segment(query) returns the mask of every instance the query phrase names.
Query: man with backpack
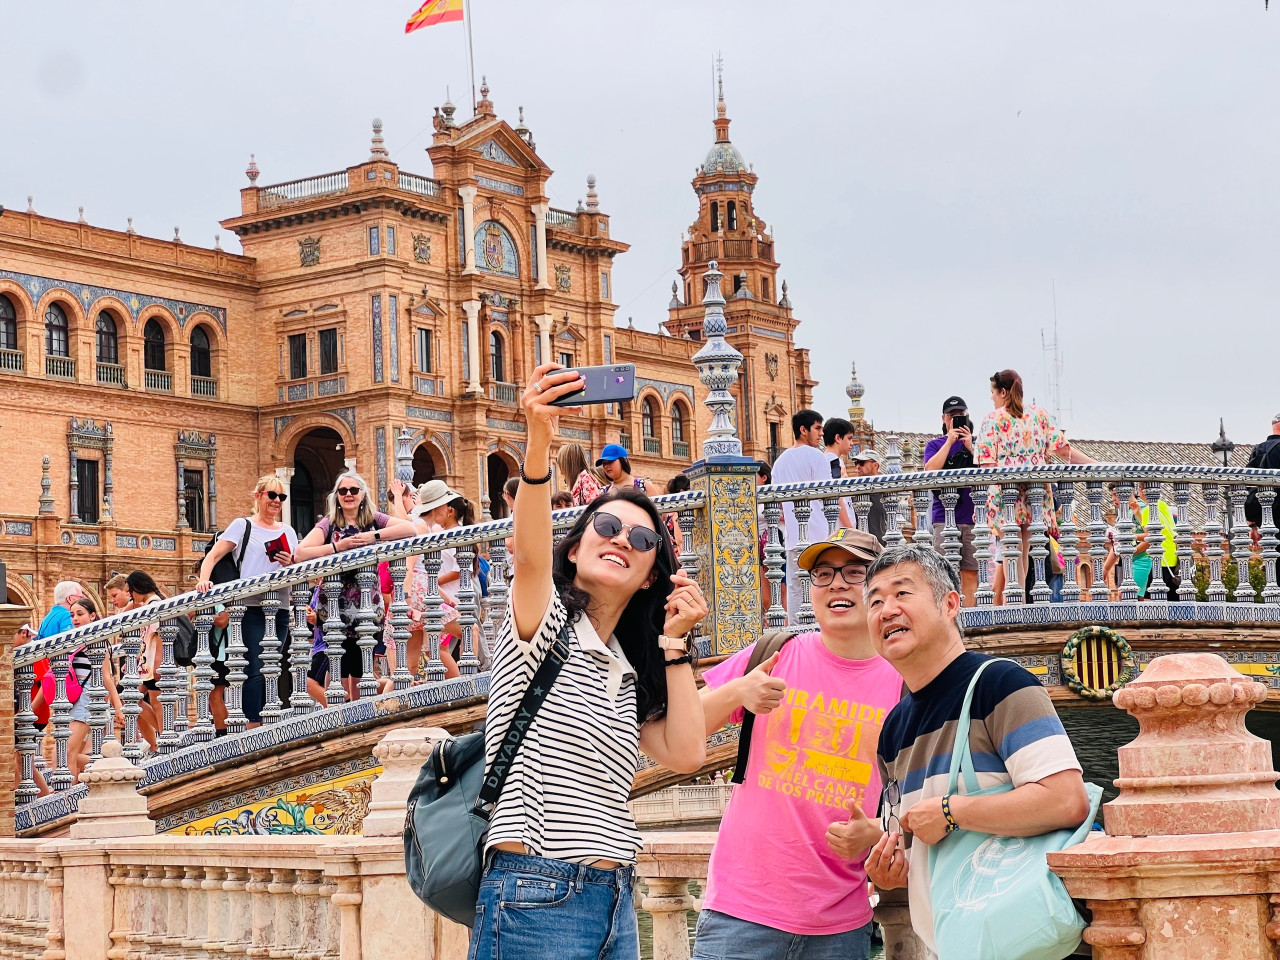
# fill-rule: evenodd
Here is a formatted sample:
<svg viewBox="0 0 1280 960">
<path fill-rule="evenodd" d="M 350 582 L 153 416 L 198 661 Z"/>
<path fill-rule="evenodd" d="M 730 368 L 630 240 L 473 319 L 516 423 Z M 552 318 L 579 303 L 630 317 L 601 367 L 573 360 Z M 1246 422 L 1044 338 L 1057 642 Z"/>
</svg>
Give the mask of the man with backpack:
<svg viewBox="0 0 1280 960">
<path fill-rule="evenodd" d="M 882 721 L 901 696 L 902 677 L 874 651 L 861 598 L 866 571 L 881 551 L 881 544 L 867 532 L 842 527 L 800 553 L 798 567 L 810 571 L 812 604 L 819 630 L 792 637 L 777 630 L 702 675 L 707 684 L 701 695 L 708 734 L 729 722 L 743 722 L 734 787 L 710 861 L 704 908 L 698 923 L 694 960 L 722 960 L 729 957 L 865 960 L 869 955 L 872 918 L 863 860 L 881 831 L 865 818 L 875 815 L 881 790 L 874 756 Z"/>
</svg>

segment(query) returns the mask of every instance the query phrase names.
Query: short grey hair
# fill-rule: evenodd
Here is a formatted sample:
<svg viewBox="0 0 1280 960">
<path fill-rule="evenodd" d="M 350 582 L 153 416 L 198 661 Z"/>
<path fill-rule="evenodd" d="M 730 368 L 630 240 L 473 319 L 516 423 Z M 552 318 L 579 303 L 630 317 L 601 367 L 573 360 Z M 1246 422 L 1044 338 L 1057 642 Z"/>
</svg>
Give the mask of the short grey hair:
<svg viewBox="0 0 1280 960">
<path fill-rule="evenodd" d="M 940 610 L 947 595 L 952 592 L 961 593 L 960 575 L 944 557 L 930 545 L 913 543 L 904 543 L 885 549 L 867 569 L 864 590 L 864 604 L 869 593 L 873 579 L 880 574 L 904 564 L 915 564 L 921 568 L 937 605 Z M 963 636 L 963 626 L 958 617 L 954 622 L 958 631 Z"/>
<path fill-rule="evenodd" d="M 54 605 L 69 605 L 69 600 L 74 596 L 84 595 L 84 589 L 79 582 L 72 580 L 66 580 L 56 583 L 54 590 Z"/>
</svg>

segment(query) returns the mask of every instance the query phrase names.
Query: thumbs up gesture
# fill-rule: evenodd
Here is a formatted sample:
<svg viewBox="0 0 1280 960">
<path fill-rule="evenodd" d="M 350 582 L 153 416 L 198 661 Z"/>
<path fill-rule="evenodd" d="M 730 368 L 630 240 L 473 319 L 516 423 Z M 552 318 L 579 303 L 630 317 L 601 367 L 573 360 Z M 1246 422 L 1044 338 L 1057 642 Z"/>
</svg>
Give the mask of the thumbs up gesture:
<svg viewBox="0 0 1280 960">
<path fill-rule="evenodd" d="M 835 821 L 829 826 L 826 836 L 827 842 L 834 852 L 847 859 L 860 859 L 882 836 L 882 831 L 879 823 L 867 817 L 857 799 L 851 797 L 845 801 L 845 807 L 849 812 L 848 821 Z"/>
<path fill-rule="evenodd" d="M 781 651 L 777 651 L 748 674 L 741 678 L 742 705 L 748 710 L 757 715 L 767 714 L 781 703 L 786 691 L 786 682 L 782 679 L 770 675 L 778 660 Z"/>
</svg>

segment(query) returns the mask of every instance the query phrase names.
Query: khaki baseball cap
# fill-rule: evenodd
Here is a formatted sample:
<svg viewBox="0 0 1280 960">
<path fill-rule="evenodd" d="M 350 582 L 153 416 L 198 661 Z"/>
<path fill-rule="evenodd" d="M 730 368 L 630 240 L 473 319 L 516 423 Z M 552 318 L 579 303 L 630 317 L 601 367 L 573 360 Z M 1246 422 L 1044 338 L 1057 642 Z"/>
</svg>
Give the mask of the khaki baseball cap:
<svg viewBox="0 0 1280 960">
<path fill-rule="evenodd" d="M 850 528 L 841 527 L 834 530 L 826 539 L 812 544 L 803 551 L 797 561 L 799 568 L 810 571 L 821 555 L 829 549 L 839 549 L 847 554 L 853 559 L 869 564 L 879 556 L 883 549 L 879 540 L 870 533 Z"/>
</svg>

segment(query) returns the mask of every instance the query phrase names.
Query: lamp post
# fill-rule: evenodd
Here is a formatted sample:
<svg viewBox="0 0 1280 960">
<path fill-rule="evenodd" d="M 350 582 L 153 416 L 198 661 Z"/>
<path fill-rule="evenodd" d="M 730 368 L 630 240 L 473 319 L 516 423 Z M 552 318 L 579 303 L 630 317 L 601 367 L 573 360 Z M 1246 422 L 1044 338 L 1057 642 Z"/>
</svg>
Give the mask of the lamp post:
<svg viewBox="0 0 1280 960">
<path fill-rule="evenodd" d="M 1226 436 L 1223 419 L 1220 417 L 1220 426 L 1219 437 L 1210 445 L 1215 454 L 1220 453 L 1222 457 L 1222 463 L 1224 467 L 1229 466 L 1229 459 L 1236 445 Z M 1231 531 L 1232 515 L 1232 507 L 1229 499 L 1224 510 L 1224 534 L 1229 536 Z"/>
</svg>

